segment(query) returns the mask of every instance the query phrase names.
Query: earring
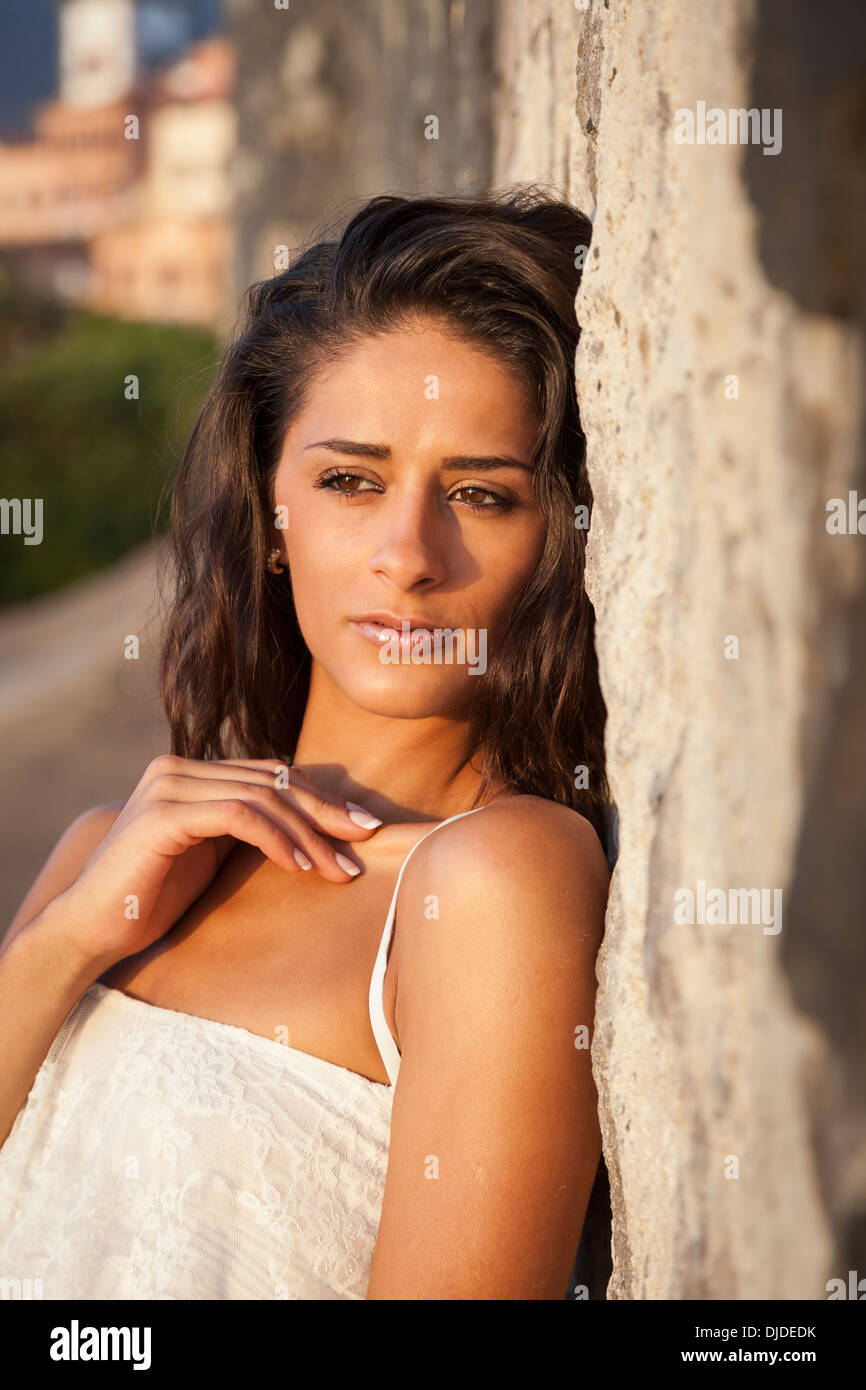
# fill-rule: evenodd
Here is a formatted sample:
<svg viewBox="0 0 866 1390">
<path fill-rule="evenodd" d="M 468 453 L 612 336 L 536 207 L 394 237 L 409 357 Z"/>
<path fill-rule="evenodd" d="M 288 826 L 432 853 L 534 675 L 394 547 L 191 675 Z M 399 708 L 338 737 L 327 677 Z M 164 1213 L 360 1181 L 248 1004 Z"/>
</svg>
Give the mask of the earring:
<svg viewBox="0 0 866 1390">
<path fill-rule="evenodd" d="M 282 575 L 284 567 L 278 563 L 280 555 L 280 551 L 277 547 L 269 550 L 266 568 L 269 572 Z"/>
</svg>

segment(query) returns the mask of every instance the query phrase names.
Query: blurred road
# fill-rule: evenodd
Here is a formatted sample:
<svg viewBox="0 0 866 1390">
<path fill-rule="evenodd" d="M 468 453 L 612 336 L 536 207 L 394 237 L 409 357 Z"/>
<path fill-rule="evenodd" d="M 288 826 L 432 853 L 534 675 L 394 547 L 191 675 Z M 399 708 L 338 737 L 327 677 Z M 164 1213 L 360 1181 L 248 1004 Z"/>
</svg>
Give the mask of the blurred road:
<svg viewBox="0 0 866 1390">
<path fill-rule="evenodd" d="M 126 800 L 149 759 L 168 749 L 168 735 L 158 696 L 159 614 L 156 584 L 157 552 L 148 544 L 104 572 L 54 595 L 0 611 L 0 789 L 3 831 L 0 840 L 0 937 L 60 834 L 81 811 L 105 801 Z M 125 639 L 132 634 L 139 638 L 139 659 L 124 657 Z"/>
</svg>

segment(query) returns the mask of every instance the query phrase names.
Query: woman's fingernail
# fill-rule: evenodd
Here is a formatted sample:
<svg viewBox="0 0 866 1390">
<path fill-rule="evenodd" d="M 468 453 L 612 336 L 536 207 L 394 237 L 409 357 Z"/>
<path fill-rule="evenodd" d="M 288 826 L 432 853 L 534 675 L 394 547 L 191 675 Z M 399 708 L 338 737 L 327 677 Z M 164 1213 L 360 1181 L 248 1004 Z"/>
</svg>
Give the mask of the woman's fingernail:
<svg viewBox="0 0 866 1390">
<path fill-rule="evenodd" d="M 311 869 L 312 863 L 307 857 L 299 848 L 294 848 L 294 857 L 296 861 L 302 869 L 307 870 Z"/>
<path fill-rule="evenodd" d="M 348 873 L 354 876 L 360 873 L 360 868 L 345 856 L 336 851 L 335 856 L 338 865 Z"/>
<path fill-rule="evenodd" d="M 350 819 L 363 828 L 375 828 L 382 825 L 382 821 L 374 816 L 363 808 L 353 803 L 347 801 L 345 804 L 348 810 Z"/>
</svg>

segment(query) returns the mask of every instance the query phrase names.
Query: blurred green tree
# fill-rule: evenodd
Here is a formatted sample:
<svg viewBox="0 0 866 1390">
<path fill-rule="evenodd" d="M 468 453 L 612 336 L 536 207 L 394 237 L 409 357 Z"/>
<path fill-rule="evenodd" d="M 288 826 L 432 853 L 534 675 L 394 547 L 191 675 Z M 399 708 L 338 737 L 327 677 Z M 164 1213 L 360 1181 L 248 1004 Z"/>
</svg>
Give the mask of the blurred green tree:
<svg viewBox="0 0 866 1390">
<path fill-rule="evenodd" d="M 215 334 L 180 326 L 119 320 L 54 304 L 23 289 L 8 276 L 0 280 L 0 497 L 43 499 L 43 539 L 40 545 L 25 545 L 23 536 L 0 534 L 0 603 L 5 605 L 54 590 L 106 566 L 156 533 L 158 498 L 179 461 L 199 407 L 218 364 L 220 351 Z M 138 398 L 128 398 L 127 381 L 137 377 Z"/>
</svg>

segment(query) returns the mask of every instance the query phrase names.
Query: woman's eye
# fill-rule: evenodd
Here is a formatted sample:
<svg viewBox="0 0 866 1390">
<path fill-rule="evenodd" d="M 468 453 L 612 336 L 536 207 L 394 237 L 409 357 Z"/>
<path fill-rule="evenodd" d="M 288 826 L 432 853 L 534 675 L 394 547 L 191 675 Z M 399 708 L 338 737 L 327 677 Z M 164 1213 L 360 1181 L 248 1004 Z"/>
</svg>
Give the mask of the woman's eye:
<svg viewBox="0 0 866 1390">
<path fill-rule="evenodd" d="M 320 477 L 316 482 L 315 487 L 334 492 L 349 502 L 362 493 L 382 491 L 375 484 L 363 476 L 340 470 L 335 470 Z M 492 510 L 508 511 L 514 507 L 515 502 L 481 485 L 463 485 L 449 495 L 449 501 L 455 500 L 475 511 Z M 488 499 L 483 501 L 475 500 L 479 498 Z"/>
<path fill-rule="evenodd" d="M 363 491 L 375 490 L 375 486 L 369 480 L 360 475 L 338 471 L 333 473 L 324 475 L 317 481 L 316 486 L 339 493 L 343 497 L 350 498 Z M 366 488 L 356 487 L 346 488 L 341 485 L 347 483 L 366 483 L 370 485 Z"/>
<path fill-rule="evenodd" d="M 466 501 L 466 505 L 476 510 L 492 510 L 496 509 L 509 510 L 514 506 L 514 502 L 489 489 L 476 485 L 465 485 L 451 494 L 451 501 L 460 493 L 473 494 L 490 498 L 488 502 Z"/>
</svg>

